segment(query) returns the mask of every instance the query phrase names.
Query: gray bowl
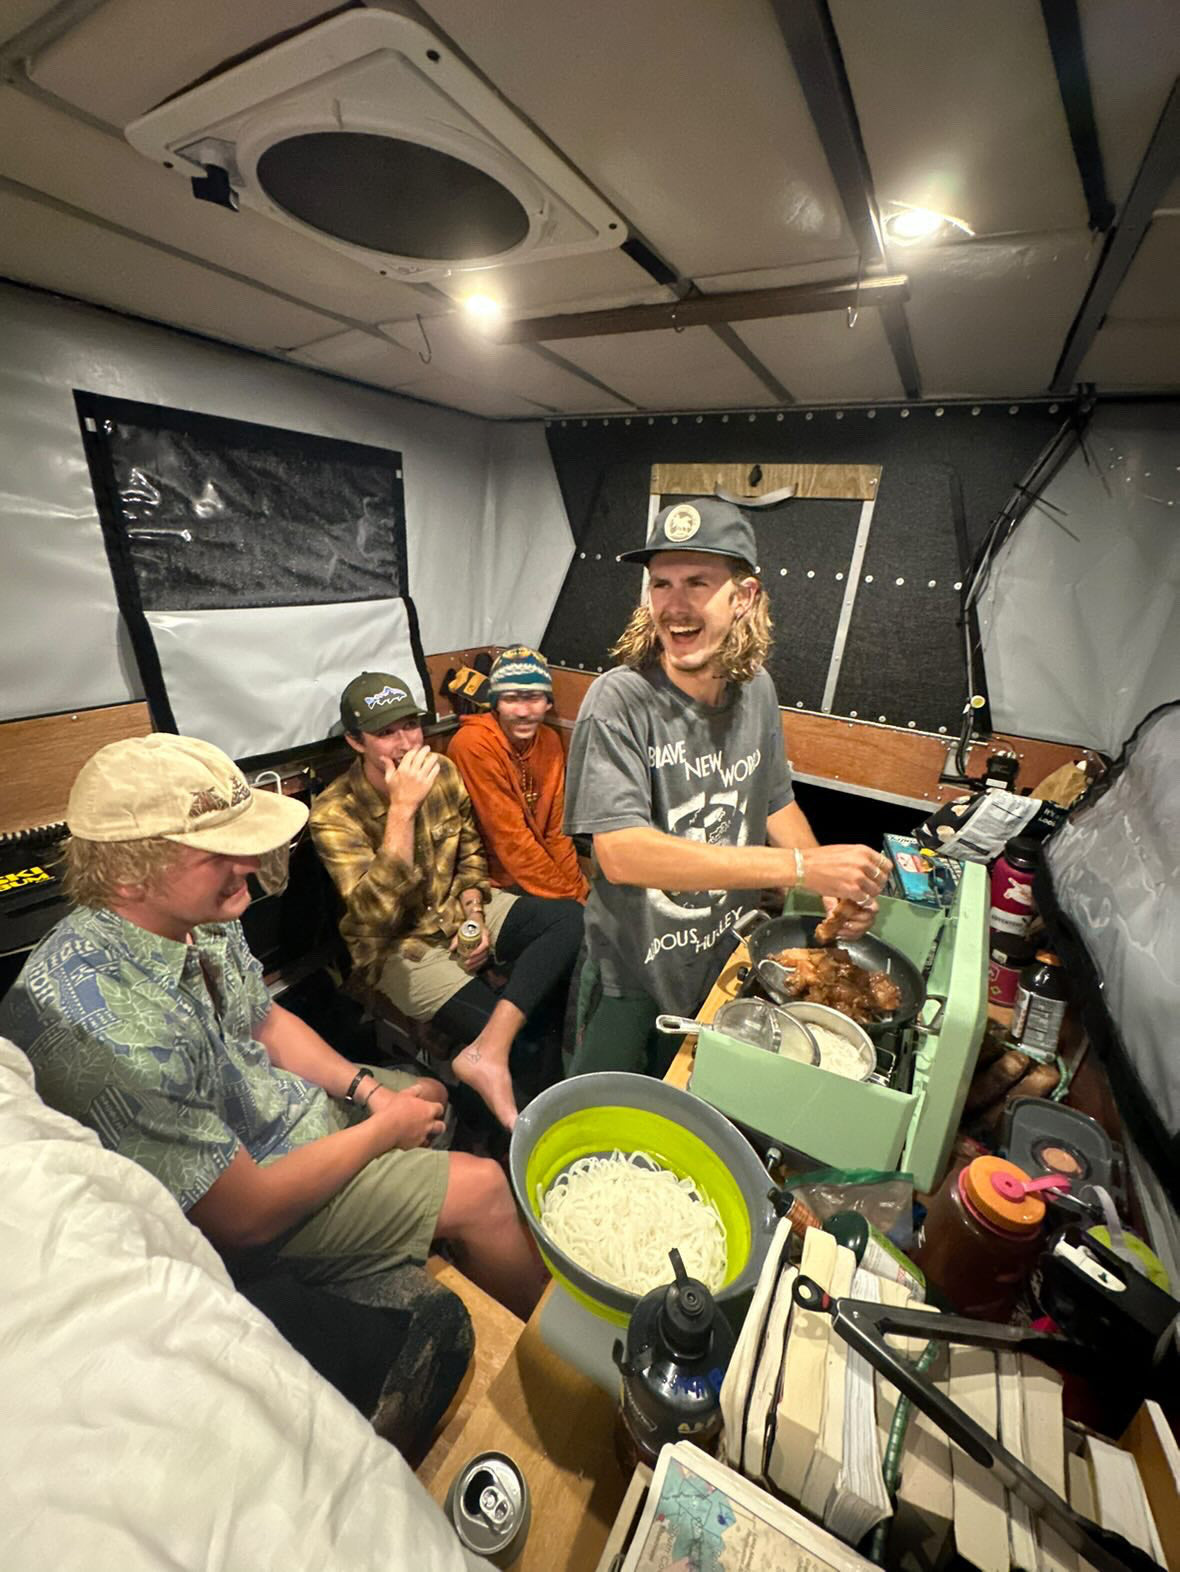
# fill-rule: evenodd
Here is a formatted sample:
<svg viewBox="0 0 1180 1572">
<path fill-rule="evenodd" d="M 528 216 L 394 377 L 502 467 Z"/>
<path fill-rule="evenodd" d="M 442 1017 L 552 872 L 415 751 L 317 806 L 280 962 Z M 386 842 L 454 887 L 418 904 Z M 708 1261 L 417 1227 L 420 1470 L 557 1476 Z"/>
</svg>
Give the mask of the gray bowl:
<svg viewBox="0 0 1180 1572">
<path fill-rule="evenodd" d="M 515 1198 L 550 1269 L 559 1282 L 593 1313 L 624 1326 L 640 1297 L 598 1279 L 560 1249 L 540 1223 L 534 1184 L 540 1180 L 528 1171 L 534 1159 L 550 1173 L 549 1182 L 581 1155 L 645 1149 L 683 1171 L 674 1154 L 661 1152 L 660 1126 L 652 1126 L 653 1140 L 639 1136 L 629 1142 L 621 1135 L 620 1123 L 637 1114 L 657 1116 L 696 1137 L 730 1173 L 751 1234 L 748 1255 L 734 1277 L 713 1296 L 719 1303 L 749 1294 L 756 1283 L 776 1219 L 767 1197 L 772 1183 L 752 1147 L 728 1119 L 698 1097 L 649 1076 L 619 1072 L 602 1072 L 573 1077 L 547 1089 L 529 1104 L 516 1121 L 510 1144 L 509 1171 Z M 586 1113 L 590 1129 L 579 1132 L 572 1124 L 555 1133 L 562 1121 Z M 596 1141 L 595 1125 L 601 1128 L 602 1141 Z M 719 1197 L 710 1194 L 725 1216 Z"/>
</svg>

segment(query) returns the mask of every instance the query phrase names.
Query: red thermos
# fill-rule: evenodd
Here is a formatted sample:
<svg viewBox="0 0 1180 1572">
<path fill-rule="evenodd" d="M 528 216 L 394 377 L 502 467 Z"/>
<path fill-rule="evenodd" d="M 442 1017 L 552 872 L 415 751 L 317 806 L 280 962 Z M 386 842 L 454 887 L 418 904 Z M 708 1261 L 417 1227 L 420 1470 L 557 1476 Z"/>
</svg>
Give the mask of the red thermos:
<svg viewBox="0 0 1180 1572">
<path fill-rule="evenodd" d="M 1040 858 L 1040 842 L 1034 838 L 1022 836 L 1011 839 L 992 867 L 990 888 L 988 997 L 991 1003 L 1011 1006 L 1014 1002 L 1020 972 L 1036 952 L 1028 934 L 1037 915 L 1033 899 L 1033 882 Z"/>
</svg>

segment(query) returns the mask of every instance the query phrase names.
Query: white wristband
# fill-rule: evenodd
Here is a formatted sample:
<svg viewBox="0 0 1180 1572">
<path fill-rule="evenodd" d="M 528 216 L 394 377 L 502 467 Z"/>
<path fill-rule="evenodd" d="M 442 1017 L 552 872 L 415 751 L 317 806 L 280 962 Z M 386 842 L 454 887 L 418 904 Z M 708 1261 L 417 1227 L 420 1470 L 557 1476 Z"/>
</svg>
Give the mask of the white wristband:
<svg viewBox="0 0 1180 1572">
<path fill-rule="evenodd" d="M 804 863 L 802 850 L 797 846 L 793 848 L 795 867 L 795 876 L 793 888 L 797 888 L 802 886 L 804 879 Z"/>
</svg>

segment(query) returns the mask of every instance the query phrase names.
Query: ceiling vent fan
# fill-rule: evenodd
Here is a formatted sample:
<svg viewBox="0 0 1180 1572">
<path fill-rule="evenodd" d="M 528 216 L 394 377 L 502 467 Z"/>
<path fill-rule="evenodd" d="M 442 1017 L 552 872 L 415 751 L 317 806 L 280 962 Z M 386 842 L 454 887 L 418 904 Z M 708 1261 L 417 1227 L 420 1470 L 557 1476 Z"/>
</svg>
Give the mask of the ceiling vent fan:
<svg viewBox="0 0 1180 1572">
<path fill-rule="evenodd" d="M 341 13 L 171 99 L 127 126 L 126 137 L 137 150 L 193 179 L 195 193 L 230 207 L 244 204 L 391 277 L 422 281 L 456 272 L 615 248 L 628 237 L 624 221 L 448 44 L 415 18 L 393 10 L 361 8 Z"/>
</svg>

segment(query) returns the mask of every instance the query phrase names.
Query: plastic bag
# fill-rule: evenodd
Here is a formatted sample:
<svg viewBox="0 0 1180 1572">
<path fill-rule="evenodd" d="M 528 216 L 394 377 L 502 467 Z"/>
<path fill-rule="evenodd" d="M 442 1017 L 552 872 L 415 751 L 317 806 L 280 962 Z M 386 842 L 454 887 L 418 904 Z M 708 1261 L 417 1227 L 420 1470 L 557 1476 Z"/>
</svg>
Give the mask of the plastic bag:
<svg viewBox="0 0 1180 1572">
<path fill-rule="evenodd" d="M 866 1170 L 824 1169 L 787 1179 L 788 1189 L 823 1221 L 840 1213 L 852 1211 L 862 1216 L 903 1251 L 908 1251 L 913 1242 L 913 1176 L 909 1173 Z"/>
</svg>

